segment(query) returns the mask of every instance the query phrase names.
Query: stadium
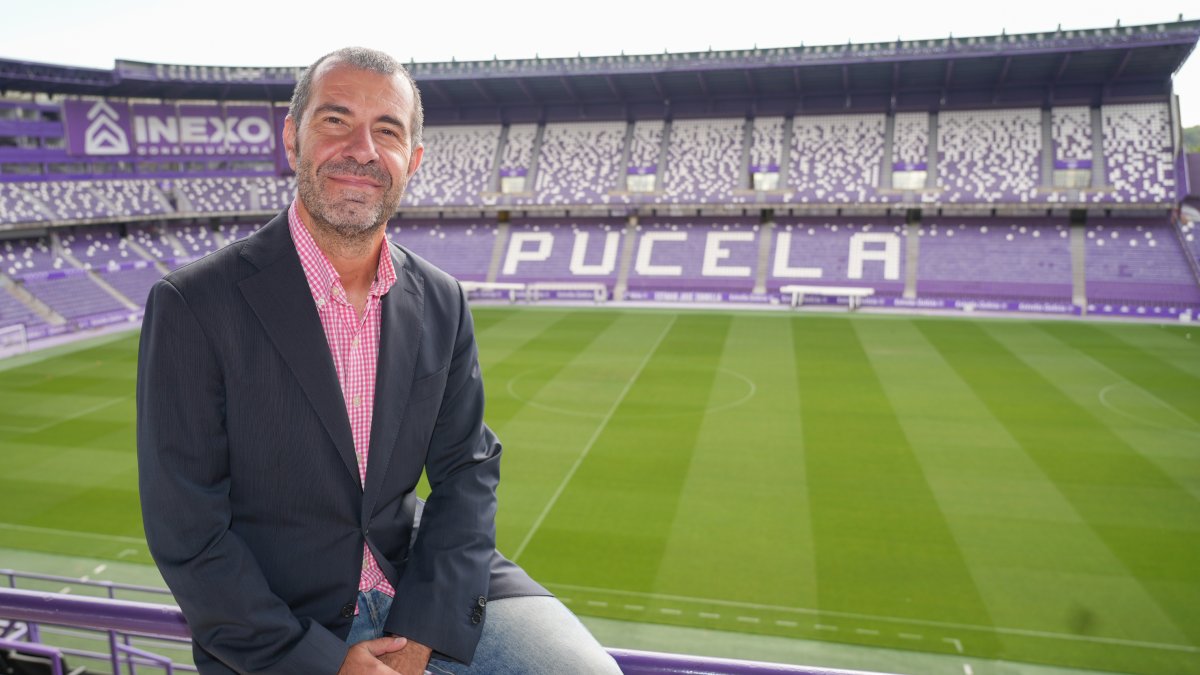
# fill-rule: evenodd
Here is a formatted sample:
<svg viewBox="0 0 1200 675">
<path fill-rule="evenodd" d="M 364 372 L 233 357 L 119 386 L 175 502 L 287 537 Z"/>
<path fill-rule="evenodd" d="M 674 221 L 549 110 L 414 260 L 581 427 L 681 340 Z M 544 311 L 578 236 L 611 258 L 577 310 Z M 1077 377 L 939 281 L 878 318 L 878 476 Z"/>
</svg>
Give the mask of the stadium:
<svg viewBox="0 0 1200 675">
<path fill-rule="evenodd" d="M 1200 20 L 998 35 L 729 51 L 409 64 L 425 100 L 425 160 L 388 227 L 390 238 L 457 277 L 471 297 L 488 391 L 487 421 L 506 444 L 498 545 L 579 614 L 629 673 L 810 673 L 849 669 L 882 673 L 1200 673 L 1200 354 L 1193 323 L 1200 311 L 1200 154 L 1186 153 L 1173 78 L 1200 42 Z M 118 62 L 109 70 L 0 59 L 0 355 L 0 496 L 0 672 L 43 673 L 188 671 L 187 631 L 149 558 L 142 532 L 133 433 L 137 330 L 150 286 L 165 274 L 252 234 L 292 201 L 296 185 L 280 141 L 286 105 L 301 69 Z"/>
</svg>

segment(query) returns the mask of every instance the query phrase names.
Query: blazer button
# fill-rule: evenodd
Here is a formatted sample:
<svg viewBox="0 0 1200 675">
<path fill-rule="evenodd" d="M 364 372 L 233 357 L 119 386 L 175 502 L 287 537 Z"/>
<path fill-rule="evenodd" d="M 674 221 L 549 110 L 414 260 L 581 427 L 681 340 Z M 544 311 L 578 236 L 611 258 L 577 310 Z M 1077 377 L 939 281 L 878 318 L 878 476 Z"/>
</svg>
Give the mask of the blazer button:
<svg viewBox="0 0 1200 675">
<path fill-rule="evenodd" d="M 482 608 L 486 606 L 487 602 L 486 598 L 483 596 L 479 596 L 477 599 L 477 607 Z"/>
<path fill-rule="evenodd" d="M 482 622 L 482 616 L 478 612 L 472 613 L 470 620 L 472 624 L 477 625 Z"/>
<path fill-rule="evenodd" d="M 352 618 L 354 615 L 355 603 L 347 603 L 341 608 L 340 615 L 344 618 Z"/>
</svg>

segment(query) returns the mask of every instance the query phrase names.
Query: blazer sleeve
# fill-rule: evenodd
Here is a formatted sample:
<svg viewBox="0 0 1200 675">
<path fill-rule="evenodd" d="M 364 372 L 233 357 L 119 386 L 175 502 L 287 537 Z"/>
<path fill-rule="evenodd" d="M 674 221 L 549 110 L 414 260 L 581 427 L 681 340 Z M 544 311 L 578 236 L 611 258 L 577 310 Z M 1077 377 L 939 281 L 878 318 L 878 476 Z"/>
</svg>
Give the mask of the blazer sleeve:
<svg viewBox="0 0 1200 675">
<path fill-rule="evenodd" d="M 166 279 L 155 284 L 149 296 L 140 340 L 137 385 L 137 448 L 143 520 L 148 547 L 184 613 L 197 646 L 240 673 L 336 674 L 348 651 L 345 642 L 313 620 L 296 618 L 282 599 L 273 593 L 256 561 L 242 540 L 230 530 L 231 517 L 229 457 L 224 417 L 225 401 L 221 360 L 208 335 L 179 289 Z"/>
<path fill-rule="evenodd" d="M 483 423 L 484 393 L 471 315 L 462 288 L 455 283 L 448 299 L 457 303 L 457 325 L 445 389 L 427 451 L 425 468 L 431 489 L 421 520 L 420 532 L 396 587 L 396 597 L 404 600 L 393 603 L 384 631 L 413 639 L 456 661 L 470 664 L 481 633 L 495 539 L 496 490 L 499 480 L 500 443 L 494 433 Z"/>
</svg>

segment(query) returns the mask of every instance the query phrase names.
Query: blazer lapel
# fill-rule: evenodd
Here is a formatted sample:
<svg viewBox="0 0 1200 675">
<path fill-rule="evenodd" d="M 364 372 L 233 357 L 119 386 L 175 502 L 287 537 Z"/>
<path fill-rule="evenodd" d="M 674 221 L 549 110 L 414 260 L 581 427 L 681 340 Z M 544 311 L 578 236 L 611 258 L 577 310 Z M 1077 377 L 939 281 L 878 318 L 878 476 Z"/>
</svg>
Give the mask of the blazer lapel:
<svg viewBox="0 0 1200 675">
<path fill-rule="evenodd" d="M 424 292 L 423 280 L 415 275 L 409 266 L 407 257 L 399 248 L 391 247 L 394 267 L 397 271 L 397 282 L 382 299 L 382 320 L 366 484 L 363 506 L 366 514 L 372 510 L 395 449 L 396 440 L 403 422 L 415 374 L 422 332 Z"/>
<path fill-rule="evenodd" d="M 259 319 L 274 345 L 289 366 L 341 456 L 355 484 L 359 484 L 359 474 L 351 430 L 335 368 L 326 338 L 309 291 L 304 273 L 290 237 L 285 213 L 276 218 L 246 243 L 241 254 L 258 268 L 259 272 L 239 281 L 239 287 L 245 299 Z"/>
</svg>

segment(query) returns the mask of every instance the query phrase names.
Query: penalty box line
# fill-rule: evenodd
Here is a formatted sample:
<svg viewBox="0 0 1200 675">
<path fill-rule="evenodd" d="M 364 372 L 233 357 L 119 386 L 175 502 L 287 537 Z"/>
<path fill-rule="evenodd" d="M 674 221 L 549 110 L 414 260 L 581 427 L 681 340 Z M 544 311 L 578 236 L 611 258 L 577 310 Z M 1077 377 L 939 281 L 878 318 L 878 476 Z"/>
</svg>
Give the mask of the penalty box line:
<svg viewBox="0 0 1200 675">
<path fill-rule="evenodd" d="M 513 563 L 519 559 L 581 465 L 627 395 L 677 320 L 678 314 L 674 314 L 638 366 L 593 433 L 518 547 L 512 557 Z"/>
<path fill-rule="evenodd" d="M 725 606 L 735 608 L 798 614 L 830 616 L 851 619 L 877 621 L 898 624 L 918 625 L 945 629 L 995 633 L 1005 635 L 1125 646 L 1188 653 L 1200 653 L 1200 646 L 1184 645 L 1095 636 L 1086 636 L 1025 629 L 896 617 L 810 608 L 793 607 L 676 595 L 600 588 L 549 582 L 543 584 L 549 588 L 588 593 L 606 594 L 644 599 L 696 604 Z"/>
</svg>

